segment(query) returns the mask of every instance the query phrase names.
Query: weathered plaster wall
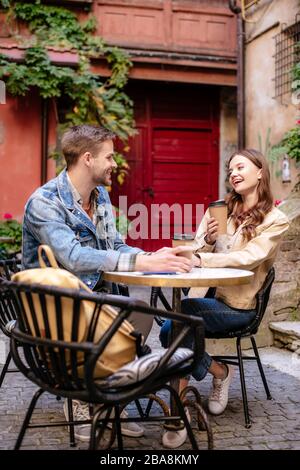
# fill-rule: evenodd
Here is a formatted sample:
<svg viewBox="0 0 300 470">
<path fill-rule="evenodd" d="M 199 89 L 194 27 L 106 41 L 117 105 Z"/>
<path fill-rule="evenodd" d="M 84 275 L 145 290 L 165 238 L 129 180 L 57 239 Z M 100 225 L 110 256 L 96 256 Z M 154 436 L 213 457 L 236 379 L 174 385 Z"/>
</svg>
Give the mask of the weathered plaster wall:
<svg viewBox="0 0 300 470">
<path fill-rule="evenodd" d="M 25 203 L 32 192 L 40 185 L 41 179 L 41 102 L 37 93 L 33 91 L 25 97 L 20 97 L 14 98 L 7 95 L 6 104 L 0 105 L 0 186 L 1 190 L 0 205 L 0 221 L 3 217 L 4 213 L 11 213 L 13 217 L 21 221 L 23 216 Z M 53 160 L 48 160 L 48 180 L 55 175 L 55 166 Z M 49 133 L 50 135 L 49 143 L 53 141 L 53 130 L 54 124 L 53 119 L 50 119 Z"/>
<path fill-rule="evenodd" d="M 237 98 L 236 100 L 237 93 L 236 88 L 230 87 L 222 87 L 220 95 L 220 153 L 219 176 L 219 198 L 223 198 L 226 193 L 226 162 L 230 156 L 237 148 Z"/>
<path fill-rule="evenodd" d="M 254 8 L 255 13 L 248 17 L 256 23 L 246 23 L 245 91 L 246 95 L 246 146 L 257 148 L 259 136 L 261 136 L 263 152 L 265 150 L 268 128 L 270 128 L 270 141 L 273 146 L 282 139 L 284 133 L 296 125 L 297 110 L 290 96 L 286 96 L 283 104 L 278 99 L 274 99 L 275 91 L 274 79 L 275 75 L 275 43 L 274 36 L 280 32 L 283 24 L 287 26 L 294 24 L 296 13 L 300 11 L 300 0 L 263 0 Z M 292 183 L 282 183 L 280 174 L 281 166 L 281 160 L 271 165 L 273 193 L 276 199 L 286 199 L 297 180 L 297 170 L 291 161 Z"/>
</svg>

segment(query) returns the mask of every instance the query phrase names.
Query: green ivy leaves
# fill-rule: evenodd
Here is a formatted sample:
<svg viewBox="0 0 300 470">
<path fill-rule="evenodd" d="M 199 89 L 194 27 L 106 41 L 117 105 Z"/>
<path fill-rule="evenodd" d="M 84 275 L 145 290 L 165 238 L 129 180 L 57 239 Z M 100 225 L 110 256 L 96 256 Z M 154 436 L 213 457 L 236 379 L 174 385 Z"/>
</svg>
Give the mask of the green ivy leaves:
<svg viewBox="0 0 300 470">
<path fill-rule="evenodd" d="M 0 248 L 1 256 L 18 252 L 21 248 L 22 234 L 22 224 L 17 221 L 13 219 L 8 220 L 0 221 L 0 238 L 3 237 L 11 238 L 12 240 L 10 243 L 0 242 Z"/>
<path fill-rule="evenodd" d="M 23 63 L 19 64 L 11 62 L 4 56 L 0 55 L 0 77 L 6 81 L 8 91 L 14 96 L 27 94 L 32 87 L 37 87 L 42 98 L 59 98 L 66 95 L 71 103 L 70 110 L 65 115 L 64 122 L 60 123 L 64 126 L 84 123 L 101 124 L 113 131 L 124 141 L 136 133 L 133 115 L 133 103 L 123 90 L 128 80 L 129 70 L 132 65 L 127 54 L 119 48 L 105 45 L 102 38 L 92 35 L 96 27 L 96 21 L 94 17 L 90 17 L 87 21 L 80 23 L 75 14 L 63 7 L 46 5 L 41 5 L 39 1 L 28 3 L 1 0 L 3 7 L 9 8 L 8 19 L 14 17 L 19 20 L 26 22 L 32 35 L 27 41 L 27 46 Z M 51 47 L 76 52 L 79 58 L 78 67 L 63 67 L 52 63 L 49 58 L 47 49 Z M 90 64 L 91 58 L 105 57 L 111 69 L 111 76 L 105 81 L 91 71 Z"/>
<path fill-rule="evenodd" d="M 297 163 L 300 163 L 300 126 L 293 128 L 285 134 L 285 135 L 282 141 L 281 140 L 281 145 L 285 147 L 286 151 L 286 152 L 290 157 L 295 159 Z"/>
</svg>

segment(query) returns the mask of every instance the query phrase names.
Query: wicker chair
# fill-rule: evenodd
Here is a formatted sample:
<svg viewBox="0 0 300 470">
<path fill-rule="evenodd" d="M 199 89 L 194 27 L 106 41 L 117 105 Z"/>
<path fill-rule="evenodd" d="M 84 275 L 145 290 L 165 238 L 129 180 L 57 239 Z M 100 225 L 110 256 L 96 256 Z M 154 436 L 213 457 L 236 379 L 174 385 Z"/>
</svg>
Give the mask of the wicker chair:
<svg viewBox="0 0 300 470">
<path fill-rule="evenodd" d="M 259 369 L 260 374 L 268 400 L 272 399 L 261 361 L 255 339 L 255 335 L 257 332 L 266 310 L 272 286 L 275 276 L 275 272 L 274 268 L 271 268 L 267 276 L 263 285 L 256 296 L 256 315 L 249 325 L 239 330 L 224 332 L 226 333 L 204 334 L 208 338 L 220 339 L 229 338 L 236 338 L 236 344 L 237 356 L 214 356 L 214 359 L 225 363 L 239 366 L 239 371 L 241 384 L 245 422 L 245 428 L 251 428 L 251 422 L 249 412 L 247 395 L 243 361 L 255 360 Z M 252 346 L 254 352 L 254 356 L 246 356 L 242 354 L 241 341 L 245 338 L 250 338 Z"/>
<path fill-rule="evenodd" d="M 134 311 L 154 316 L 166 313 L 124 297 L 117 300 L 103 294 L 91 294 L 65 289 L 36 285 L 27 285 L 4 281 L 0 284 L 0 297 L 8 299 L 17 312 L 18 325 L 12 329 L 11 348 L 12 356 L 21 372 L 30 380 L 38 385 L 39 389 L 32 398 L 14 449 L 20 448 L 26 430 L 31 427 L 30 420 L 38 399 L 46 391 L 57 396 L 80 400 L 92 404 L 94 408 L 91 430 L 90 449 L 95 449 L 101 444 L 106 448 L 111 446 L 117 434 L 118 449 L 123 450 L 123 444 L 120 425 L 121 421 L 175 421 L 182 420 L 187 429 L 192 448 L 197 449 L 197 444 L 178 394 L 168 383 L 170 379 L 183 377 L 192 372 L 196 362 L 196 357 L 202 357 L 204 350 L 204 336 L 202 320 L 191 316 L 187 318 L 179 313 L 167 312 L 168 318 L 181 322 L 183 326 L 180 334 L 172 343 L 166 351 L 161 351 L 159 356 L 154 353 L 136 360 L 105 379 L 94 379 L 94 371 L 98 360 L 108 343 L 123 321 Z M 119 310 L 119 314 L 106 332 L 98 342 L 93 341 L 96 326 L 103 304 L 111 305 Z M 94 309 L 87 337 L 84 342 L 78 340 L 80 308 L 83 301 L 93 301 Z M 73 310 L 66 312 L 72 316 L 72 341 L 65 341 L 63 323 L 64 312 L 62 306 L 65 298 L 72 299 Z M 168 409 L 162 400 L 156 398 L 155 392 L 163 388 L 167 389 L 177 405 L 179 416 L 169 416 Z M 47 301 L 51 296 L 54 300 L 57 335 L 58 339 L 52 339 L 50 334 Z M 138 418 L 120 418 L 120 411 L 133 400 L 136 404 L 139 414 Z M 183 339 L 192 330 L 195 336 L 195 352 L 179 347 Z M 38 297 L 45 327 L 43 332 L 39 329 L 35 301 Z M 164 409 L 164 415 L 153 417 L 150 413 L 154 400 Z M 33 324 L 36 326 L 34 336 L 29 327 L 24 301 L 29 306 Z M 102 442 L 108 421 L 113 423 L 111 434 L 107 442 Z M 139 400 L 144 397 L 150 398 L 146 411 L 142 411 Z M 76 421 L 70 416 L 69 423 L 56 423 L 61 426 L 68 424 L 72 427 L 83 422 Z M 78 367 L 82 362 L 82 355 L 84 355 L 83 367 L 84 373 L 80 375 Z M 210 447 L 212 447 L 211 430 L 207 429 Z M 145 361 L 149 362 L 145 371 L 142 366 Z M 48 425 L 41 423 L 41 428 Z M 110 417 L 114 410 L 114 418 Z"/>
<path fill-rule="evenodd" d="M 9 309 L 6 301 L 4 296 L 0 301 L 0 328 L 3 334 L 9 338 L 10 338 L 11 327 L 15 324 L 16 314 L 15 309 Z M 11 275 L 19 271 L 21 264 L 21 260 L 14 258 L 10 259 L 0 260 L 0 282 L 4 279 L 9 280 L 11 279 Z M 0 379 L 0 389 L 7 373 L 18 372 L 18 370 L 14 369 L 8 369 L 11 361 L 11 355 L 10 350 L 7 355 L 6 360 L 1 372 Z"/>
<path fill-rule="evenodd" d="M 237 355 L 229 356 L 212 356 L 216 360 L 225 363 L 239 366 L 239 371 L 241 384 L 245 422 L 245 427 L 250 429 L 251 425 L 248 404 L 247 395 L 243 361 L 255 360 L 257 363 L 268 401 L 272 399 L 262 365 L 254 336 L 257 332 L 266 310 L 272 285 L 275 277 L 275 271 L 272 267 L 267 276 L 263 285 L 256 296 L 256 315 L 251 323 L 247 326 L 239 330 L 230 331 L 219 333 L 212 333 L 205 331 L 205 338 L 217 339 L 236 338 L 236 345 Z M 156 307 L 158 298 L 169 311 L 170 307 L 163 293 L 160 288 L 155 288 L 156 290 L 152 289 L 151 298 L 151 304 Z M 250 338 L 252 346 L 254 352 L 254 356 L 246 356 L 242 354 L 241 341 L 245 338 Z M 205 298 L 213 298 L 215 294 L 215 288 L 209 288 Z M 161 327 L 164 322 L 166 314 L 156 317 L 157 322 Z"/>
</svg>

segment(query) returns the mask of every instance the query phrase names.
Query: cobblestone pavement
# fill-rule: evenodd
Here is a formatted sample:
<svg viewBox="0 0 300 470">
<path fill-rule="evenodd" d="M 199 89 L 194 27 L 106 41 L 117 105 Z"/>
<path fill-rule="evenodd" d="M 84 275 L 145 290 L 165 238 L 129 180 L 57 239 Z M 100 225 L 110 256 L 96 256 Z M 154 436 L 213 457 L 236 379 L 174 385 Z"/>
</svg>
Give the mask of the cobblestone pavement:
<svg viewBox="0 0 300 470">
<path fill-rule="evenodd" d="M 273 398 L 272 402 L 267 400 L 256 364 L 248 362 L 245 367 L 249 406 L 253 423 L 250 429 L 244 428 L 244 418 L 239 378 L 236 372 L 230 390 L 228 407 L 222 415 L 217 417 L 209 416 L 213 431 L 215 449 L 300 449 L 300 381 L 293 377 L 270 367 L 265 366 L 266 375 Z M 18 372 L 7 375 L 0 391 L 0 449 L 12 449 L 14 444 L 28 405 L 36 387 Z M 67 427 L 54 428 L 32 429 L 27 432 L 23 442 L 22 449 L 69 449 Z M 146 423 L 144 436 L 138 439 L 124 438 L 124 449 L 154 450 L 162 449 L 161 438 L 163 430 L 162 425 Z M 39 400 L 34 416 L 34 422 L 44 422 L 64 419 L 62 408 L 62 401 L 57 401 L 55 397 L 45 393 Z M 197 387 L 203 398 L 204 407 L 209 392 L 211 379 L 207 377 L 202 383 L 191 381 Z M 206 433 L 197 430 L 196 422 L 193 418 L 192 425 L 200 448 L 206 448 Z M 158 347 L 158 328 L 154 326 L 148 342 L 154 350 Z M 78 442 L 77 449 L 87 449 L 87 444 Z M 189 449 L 191 444 L 187 443 L 179 449 Z M 168 399 L 166 392 L 160 392 L 161 397 Z M 133 406 L 129 408 L 130 415 L 136 411 Z M 134 289 L 134 294 L 141 297 L 138 291 Z"/>
</svg>

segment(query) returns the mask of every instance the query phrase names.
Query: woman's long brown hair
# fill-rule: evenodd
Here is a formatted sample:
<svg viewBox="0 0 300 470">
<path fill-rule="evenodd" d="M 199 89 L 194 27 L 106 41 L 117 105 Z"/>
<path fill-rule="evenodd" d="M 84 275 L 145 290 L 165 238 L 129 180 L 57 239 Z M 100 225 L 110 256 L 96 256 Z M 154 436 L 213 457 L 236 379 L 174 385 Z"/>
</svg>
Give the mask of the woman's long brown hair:
<svg viewBox="0 0 300 470">
<path fill-rule="evenodd" d="M 262 172 L 257 189 L 258 195 L 258 201 L 255 206 L 246 211 L 243 211 L 243 201 L 241 195 L 237 193 L 233 188 L 227 197 L 226 195 L 226 200 L 228 207 L 228 216 L 232 217 L 236 229 L 245 221 L 245 225 L 242 230 L 243 238 L 248 241 L 256 235 L 256 227 L 262 223 L 266 215 L 273 208 L 273 197 L 270 185 L 270 173 L 267 161 L 261 152 L 253 149 L 243 149 L 232 154 L 228 162 L 228 168 L 230 163 L 230 162 L 235 156 L 240 155 L 247 158 L 256 166 L 263 171 Z"/>
</svg>

